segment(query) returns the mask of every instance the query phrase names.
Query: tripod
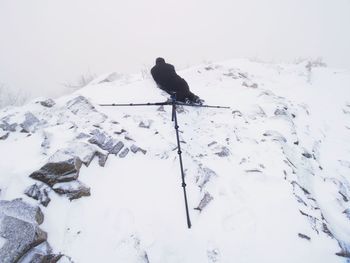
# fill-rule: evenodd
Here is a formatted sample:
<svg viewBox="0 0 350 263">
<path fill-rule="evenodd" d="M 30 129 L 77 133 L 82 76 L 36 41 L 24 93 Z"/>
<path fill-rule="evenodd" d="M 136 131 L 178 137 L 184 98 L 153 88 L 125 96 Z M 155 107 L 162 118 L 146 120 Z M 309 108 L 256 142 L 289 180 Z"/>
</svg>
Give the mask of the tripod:
<svg viewBox="0 0 350 263">
<path fill-rule="evenodd" d="M 191 228 L 191 223 L 188 206 L 187 195 L 186 190 L 185 175 L 183 167 L 182 154 L 180 142 L 179 132 L 178 130 L 179 126 L 178 125 L 177 114 L 176 110 L 178 105 L 187 106 L 197 107 L 216 108 L 230 109 L 230 107 L 215 106 L 205 105 L 189 104 L 177 101 L 176 100 L 176 93 L 171 94 L 171 101 L 152 103 L 141 103 L 135 104 L 131 103 L 127 104 L 100 104 L 100 106 L 156 106 L 171 105 L 172 107 L 172 120 L 174 123 L 174 127 L 176 132 L 177 146 L 177 151 L 179 158 L 181 175 L 182 183 L 181 185 L 183 189 L 185 205 L 186 215 L 187 224 L 188 228 Z"/>
</svg>

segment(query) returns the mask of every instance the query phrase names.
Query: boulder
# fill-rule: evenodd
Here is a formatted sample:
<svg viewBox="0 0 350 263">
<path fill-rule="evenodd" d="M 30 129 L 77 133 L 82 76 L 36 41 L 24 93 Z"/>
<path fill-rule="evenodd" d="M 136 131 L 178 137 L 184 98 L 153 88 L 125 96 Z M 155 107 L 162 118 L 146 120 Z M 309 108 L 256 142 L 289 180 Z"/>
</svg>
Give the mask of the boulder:
<svg viewBox="0 0 350 263">
<path fill-rule="evenodd" d="M 0 250 L 0 258 L 2 263 L 8 263 L 19 262 L 23 255 L 24 255 L 33 248 L 47 240 L 47 234 L 37 226 L 43 222 L 43 215 L 39 207 L 32 206 L 24 202 L 20 199 L 16 199 L 12 201 L 0 201 L 0 237 L 4 239 L 4 243 Z"/>
<path fill-rule="evenodd" d="M 205 168 L 200 168 L 198 171 L 198 177 L 196 178 L 196 182 L 199 187 L 201 190 L 202 191 L 204 187 L 211 179 L 212 178 L 217 176 L 215 172 L 212 170 L 208 168 L 204 167 Z"/>
<path fill-rule="evenodd" d="M 105 133 L 97 129 L 91 132 L 92 137 L 88 141 L 89 143 L 97 145 L 97 146 L 111 154 L 113 154 L 117 155 L 124 146 L 124 142 L 114 140 L 114 139 Z"/>
<path fill-rule="evenodd" d="M 1 124 L 0 122 L 0 128 L 4 130 L 3 131 L 15 132 L 18 125 L 19 124 L 15 123 L 9 124 L 7 121 L 3 120 Z"/>
<path fill-rule="evenodd" d="M 226 157 L 230 155 L 230 152 L 228 148 L 224 146 L 222 147 L 220 152 L 219 152 L 214 153 L 220 157 Z"/>
<path fill-rule="evenodd" d="M 122 158 L 126 157 L 129 152 L 129 148 L 124 148 L 124 149 L 119 155 L 120 158 Z"/>
<path fill-rule="evenodd" d="M 32 173 L 30 177 L 36 180 L 41 181 L 47 184 L 52 187 L 54 184 L 62 182 L 67 182 L 75 180 L 78 178 L 80 167 L 81 169 L 82 161 L 78 158 L 67 155 L 67 159 L 60 161 L 55 161 L 55 158 L 53 158 L 46 164 L 38 170 Z"/>
<path fill-rule="evenodd" d="M 8 138 L 9 134 L 9 132 L 1 131 L 0 129 L 0 140 L 6 140 Z"/>
</svg>

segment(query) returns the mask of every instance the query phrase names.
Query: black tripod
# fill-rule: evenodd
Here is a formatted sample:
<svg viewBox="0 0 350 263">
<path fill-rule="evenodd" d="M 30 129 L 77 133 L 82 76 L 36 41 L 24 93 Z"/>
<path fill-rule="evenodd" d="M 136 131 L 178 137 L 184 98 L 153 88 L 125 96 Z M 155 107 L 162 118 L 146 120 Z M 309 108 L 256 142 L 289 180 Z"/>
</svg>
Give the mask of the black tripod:
<svg viewBox="0 0 350 263">
<path fill-rule="evenodd" d="M 205 105 L 189 104 L 177 101 L 176 100 L 176 93 L 171 94 L 171 101 L 154 103 L 143 103 L 135 104 L 131 103 L 127 104 L 100 104 L 100 106 L 156 106 L 171 105 L 172 107 L 172 121 L 174 121 L 174 126 L 176 133 L 177 143 L 177 147 L 178 151 L 177 152 L 179 156 L 181 174 L 182 184 L 183 191 L 184 195 L 186 214 L 187 224 L 188 228 L 191 228 L 191 223 L 189 213 L 187 197 L 186 188 L 185 177 L 184 168 L 183 170 L 182 154 L 178 129 L 179 128 L 177 118 L 177 114 L 176 109 L 177 105 L 197 107 L 218 108 L 220 108 L 229 109 L 230 107 L 215 106 Z"/>
</svg>

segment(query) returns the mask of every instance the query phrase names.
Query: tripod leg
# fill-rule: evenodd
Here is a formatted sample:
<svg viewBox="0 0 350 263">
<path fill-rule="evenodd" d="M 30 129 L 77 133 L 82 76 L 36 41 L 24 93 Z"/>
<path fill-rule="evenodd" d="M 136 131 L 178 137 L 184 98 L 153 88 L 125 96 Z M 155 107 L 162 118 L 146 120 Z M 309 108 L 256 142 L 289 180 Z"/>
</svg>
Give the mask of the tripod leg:
<svg viewBox="0 0 350 263">
<path fill-rule="evenodd" d="M 187 224 L 188 228 L 191 228 L 191 223 L 189 213 L 187 197 L 186 188 L 185 177 L 183 167 L 182 157 L 181 152 L 182 154 L 180 143 L 179 133 L 178 130 L 179 126 L 178 125 L 176 111 L 176 107 L 175 103 L 173 103 L 173 107 L 172 120 L 175 121 L 175 128 L 177 140 L 178 152 L 180 164 L 181 174 L 182 180 L 182 184 L 184 195 L 185 204 L 186 214 Z"/>
</svg>

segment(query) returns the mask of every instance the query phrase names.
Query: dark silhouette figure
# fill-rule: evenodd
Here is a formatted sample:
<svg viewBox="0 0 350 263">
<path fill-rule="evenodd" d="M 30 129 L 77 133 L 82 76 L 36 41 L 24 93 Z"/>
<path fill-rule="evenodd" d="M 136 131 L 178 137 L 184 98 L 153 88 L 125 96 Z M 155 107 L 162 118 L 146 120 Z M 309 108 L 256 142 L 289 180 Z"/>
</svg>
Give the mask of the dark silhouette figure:
<svg viewBox="0 0 350 263">
<path fill-rule="evenodd" d="M 156 65 L 151 69 L 151 73 L 153 78 L 157 84 L 159 88 L 165 91 L 171 95 L 176 91 L 176 99 L 177 101 L 193 103 L 202 103 L 198 96 L 194 95 L 190 90 L 187 82 L 177 74 L 173 65 L 166 63 L 163 58 L 156 58 Z"/>
</svg>

